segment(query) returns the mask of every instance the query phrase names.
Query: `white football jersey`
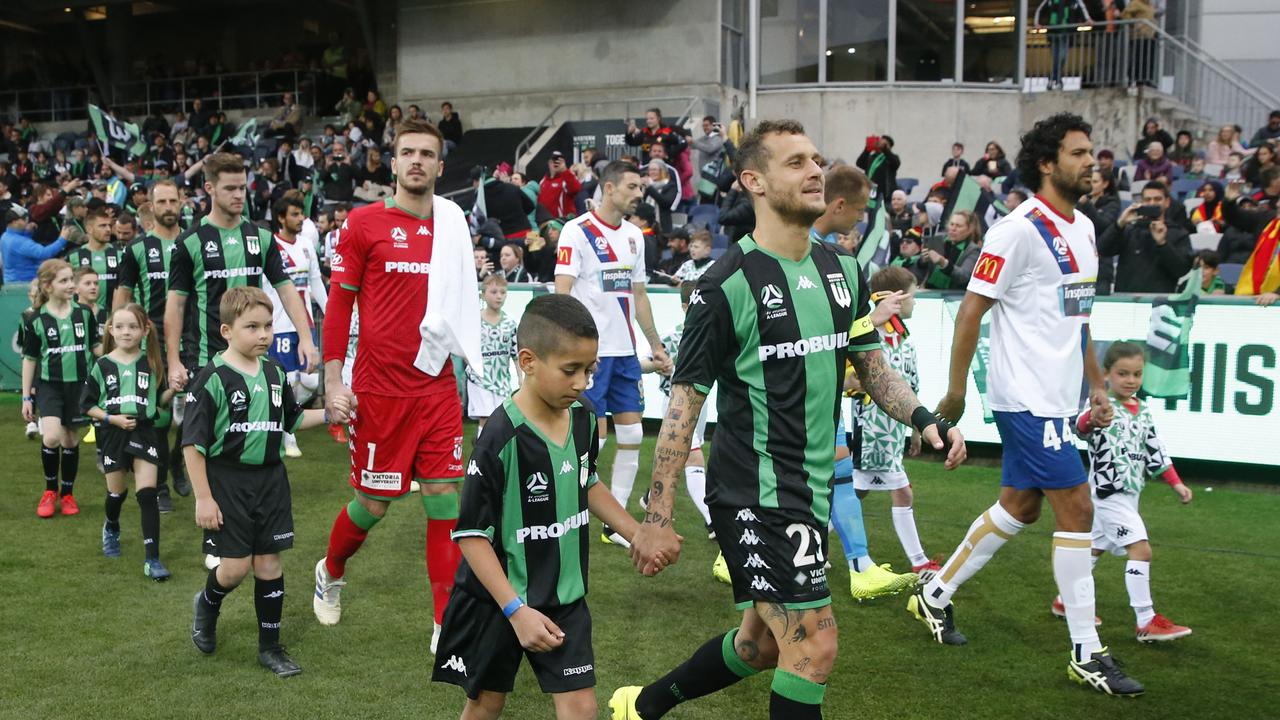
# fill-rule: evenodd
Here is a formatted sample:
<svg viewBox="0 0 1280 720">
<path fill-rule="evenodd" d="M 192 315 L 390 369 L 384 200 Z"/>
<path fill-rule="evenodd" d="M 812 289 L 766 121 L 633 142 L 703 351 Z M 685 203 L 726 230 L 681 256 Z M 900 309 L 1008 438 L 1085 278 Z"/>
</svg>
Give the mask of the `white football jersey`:
<svg viewBox="0 0 1280 720">
<path fill-rule="evenodd" d="M 1037 417 L 1058 418 L 1073 416 L 1079 411 L 1083 381 L 1083 339 L 1094 300 L 1098 261 L 1094 224 L 1081 212 L 1073 211 L 1073 218 L 1065 218 L 1037 195 L 1023 203 L 989 229 L 967 290 L 998 301 L 991 311 L 988 399 L 992 410 L 1014 412 L 1029 411 Z"/>
<path fill-rule="evenodd" d="M 618 227 L 609 226 L 592 212 L 574 219 L 563 227 L 558 244 L 555 274 L 572 276 L 576 279 L 571 294 L 587 307 L 596 323 L 600 335 L 598 356 L 603 357 L 636 356 L 636 342 L 633 328 L 634 312 L 633 283 L 644 283 L 647 277 L 644 261 L 644 238 L 641 229 L 624 219 Z"/>
<path fill-rule="evenodd" d="M 327 292 L 324 286 L 314 245 L 300 235 L 292 242 L 283 241 L 277 234 L 274 239 L 280 252 L 282 262 L 285 270 L 302 299 L 309 317 L 313 316 L 312 303 L 316 302 L 322 310 L 327 306 Z M 277 334 L 296 332 L 295 327 L 285 310 L 278 294 L 274 288 L 267 286 L 266 291 L 273 304 L 273 332 Z"/>
</svg>

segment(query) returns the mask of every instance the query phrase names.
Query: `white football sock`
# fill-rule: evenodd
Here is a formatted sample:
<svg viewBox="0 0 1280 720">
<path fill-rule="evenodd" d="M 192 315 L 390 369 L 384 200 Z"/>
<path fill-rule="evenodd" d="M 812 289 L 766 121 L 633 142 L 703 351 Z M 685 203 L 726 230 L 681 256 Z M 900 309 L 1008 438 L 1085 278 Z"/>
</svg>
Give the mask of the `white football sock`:
<svg viewBox="0 0 1280 720">
<path fill-rule="evenodd" d="M 617 444 L 611 475 L 610 489 L 612 493 L 622 507 L 626 509 L 633 488 L 639 465 L 639 446 L 643 439 L 643 430 L 641 424 L 615 424 L 615 436 Z"/>
<path fill-rule="evenodd" d="M 942 569 L 924 589 L 924 595 L 927 602 L 935 608 L 945 608 L 958 588 L 984 566 L 1003 545 L 1025 526 L 1016 520 L 997 502 L 972 523 L 964 539 Z"/>
<path fill-rule="evenodd" d="M 1054 533 L 1052 557 L 1054 577 L 1065 609 L 1066 620 L 1077 661 L 1086 661 L 1093 653 L 1102 649 L 1095 625 L 1095 597 L 1091 558 L 1091 533 L 1059 532 Z"/>
<path fill-rule="evenodd" d="M 705 468 L 701 466 L 686 466 L 684 470 L 687 491 L 704 520 L 705 524 L 711 524 L 709 510 L 705 502 L 706 480 Z"/>
<path fill-rule="evenodd" d="M 911 506 L 892 508 L 892 518 L 894 527 L 904 551 L 913 567 L 928 562 L 920 541 Z"/>
<path fill-rule="evenodd" d="M 1130 560 L 1126 563 L 1125 576 L 1125 582 L 1131 605 L 1134 609 L 1137 627 L 1142 628 L 1152 621 L 1155 615 L 1150 587 L 1150 562 Z"/>
</svg>

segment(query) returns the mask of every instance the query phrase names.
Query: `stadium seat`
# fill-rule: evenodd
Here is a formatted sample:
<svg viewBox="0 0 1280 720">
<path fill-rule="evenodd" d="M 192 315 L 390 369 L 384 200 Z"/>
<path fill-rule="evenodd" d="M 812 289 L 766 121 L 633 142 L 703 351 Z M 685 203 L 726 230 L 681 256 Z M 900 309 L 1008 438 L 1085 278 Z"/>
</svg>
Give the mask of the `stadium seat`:
<svg viewBox="0 0 1280 720">
<path fill-rule="evenodd" d="M 1219 265 L 1219 275 L 1226 284 L 1230 286 L 1235 286 L 1238 282 L 1244 268 L 1244 264 L 1234 263 L 1223 263 Z"/>
<path fill-rule="evenodd" d="M 679 212 L 671 212 L 671 219 L 672 227 L 682 227 L 688 224 L 689 220 L 689 216 L 687 213 Z"/>
<path fill-rule="evenodd" d="M 915 187 L 919 184 L 919 180 L 916 178 L 897 178 L 897 187 L 906 193 L 910 194 Z"/>
<path fill-rule="evenodd" d="M 729 243 L 729 239 L 727 235 L 723 233 L 713 233 L 713 252 L 717 249 L 722 251 L 728 247 Z"/>
<path fill-rule="evenodd" d="M 1198 232 L 1190 235 L 1190 241 L 1193 251 L 1198 252 L 1205 250 L 1216 250 L 1222 237 L 1222 233 L 1206 233 Z"/>
<path fill-rule="evenodd" d="M 726 251 L 728 247 L 720 246 L 712 247 L 711 256 L 713 260 L 718 260 Z M 717 236 L 720 237 L 726 237 L 724 236 Z"/>
<path fill-rule="evenodd" d="M 1187 198 L 1188 194 L 1192 194 L 1197 191 L 1204 181 L 1200 179 L 1191 179 L 1183 178 L 1181 179 L 1175 179 L 1171 189 L 1173 194 L 1176 199 L 1181 200 Z"/>
<path fill-rule="evenodd" d="M 1127 160 L 1119 159 L 1114 159 L 1114 168 L 1118 169 L 1126 167 L 1129 164 Z"/>
<path fill-rule="evenodd" d="M 1184 208 L 1188 215 L 1190 215 L 1194 209 L 1202 205 L 1204 201 L 1203 198 L 1197 197 L 1190 197 L 1183 200 Z"/>
<path fill-rule="evenodd" d="M 1224 166 L 1220 164 L 1210 164 L 1206 163 L 1204 170 L 1205 175 L 1209 177 L 1216 177 L 1221 175 L 1224 169 Z"/>
<path fill-rule="evenodd" d="M 1122 197 L 1120 201 L 1120 209 L 1122 213 L 1127 208 L 1134 203 L 1131 198 L 1124 198 Z"/>
<path fill-rule="evenodd" d="M 693 207 L 689 215 L 689 223 L 693 225 L 705 227 L 713 233 L 718 233 L 720 229 L 719 220 L 719 209 L 716 205 L 710 204 L 701 204 Z"/>
<path fill-rule="evenodd" d="M 1130 185 L 1130 191 L 1134 197 L 1140 197 L 1142 189 L 1147 184 L 1148 180 L 1133 180 Z"/>
<path fill-rule="evenodd" d="M 1171 178 L 1176 182 L 1184 176 L 1185 170 L 1181 165 L 1175 164 L 1172 169 L 1172 173 Z"/>
</svg>

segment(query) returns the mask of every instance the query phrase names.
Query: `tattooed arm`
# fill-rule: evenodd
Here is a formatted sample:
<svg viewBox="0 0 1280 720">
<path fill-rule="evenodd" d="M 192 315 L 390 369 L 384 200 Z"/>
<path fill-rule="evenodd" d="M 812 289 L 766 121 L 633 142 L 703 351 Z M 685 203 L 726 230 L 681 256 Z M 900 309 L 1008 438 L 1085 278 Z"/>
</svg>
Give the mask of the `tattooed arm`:
<svg viewBox="0 0 1280 720">
<path fill-rule="evenodd" d="M 913 416 L 922 406 L 916 394 L 905 379 L 890 366 L 879 348 L 873 350 L 853 352 L 851 359 L 863 388 L 876 404 L 895 420 L 921 431 L 924 440 L 936 450 L 943 450 L 946 445 L 939 434 L 938 425 L 926 425 Z M 948 430 L 948 440 L 951 446 L 947 452 L 946 467 L 951 469 L 963 462 L 966 456 L 963 438 L 959 430 L 953 427 Z"/>
<path fill-rule="evenodd" d="M 652 575 L 662 569 L 665 561 L 673 564 L 678 560 L 682 539 L 674 530 L 674 501 L 687 459 L 697 421 L 706 397 L 691 384 L 679 383 L 672 386 L 670 402 L 657 441 L 647 510 L 644 520 L 632 541 L 631 555 L 637 570 L 646 575 Z"/>
</svg>

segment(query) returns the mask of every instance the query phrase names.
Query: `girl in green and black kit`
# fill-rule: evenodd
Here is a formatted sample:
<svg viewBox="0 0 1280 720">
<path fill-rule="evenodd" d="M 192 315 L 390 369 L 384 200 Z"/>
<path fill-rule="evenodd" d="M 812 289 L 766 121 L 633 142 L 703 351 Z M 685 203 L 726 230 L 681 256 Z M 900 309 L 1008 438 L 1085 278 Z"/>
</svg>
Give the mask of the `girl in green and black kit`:
<svg viewBox="0 0 1280 720">
<path fill-rule="evenodd" d="M 32 299 L 32 314 L 26 321 L 23 332 L 22 415 L 27 422 L 38 421 L 42 440 L 41 457 L 46 487 L 37 507 L 37 516 L 51 518 L 57 508 L 66 516 L 80 512 L 72 493 L 79 463 L 79 440 L 74 429 L 85 422 L 79 408 L 80 390 L 94 356 L 100 352 L 97 323 L 91 310 L 73 301 L 75 285 L 72 266 L 64 260 L 51 259 L 43 262 L 37 271 L 37 287 Z"/>
<path fill-rule="evenodd" d="M 174 393 L 166 385 L 157 330 L 141 305 L 131 303 L 110 313 L 104 349 L 105 354 L 95 362 L 84 385 L 80 407 L 99 425 L 97 441 L 107 487 L 105 507 L 106 517 L 102 532 L 102 550 L 106 557 L 120 557 L 120 513 L 127 495 L 124 475 L 130 471 L 134 474 L 137 501 L 140 508 L 142 537 L 145 551 L 144 574 L 156 581 L 164 581 L 171 575 L 159 559 L 159 513 L 156 484 L 161 441 L 154 429 Z"/>
</svg>

